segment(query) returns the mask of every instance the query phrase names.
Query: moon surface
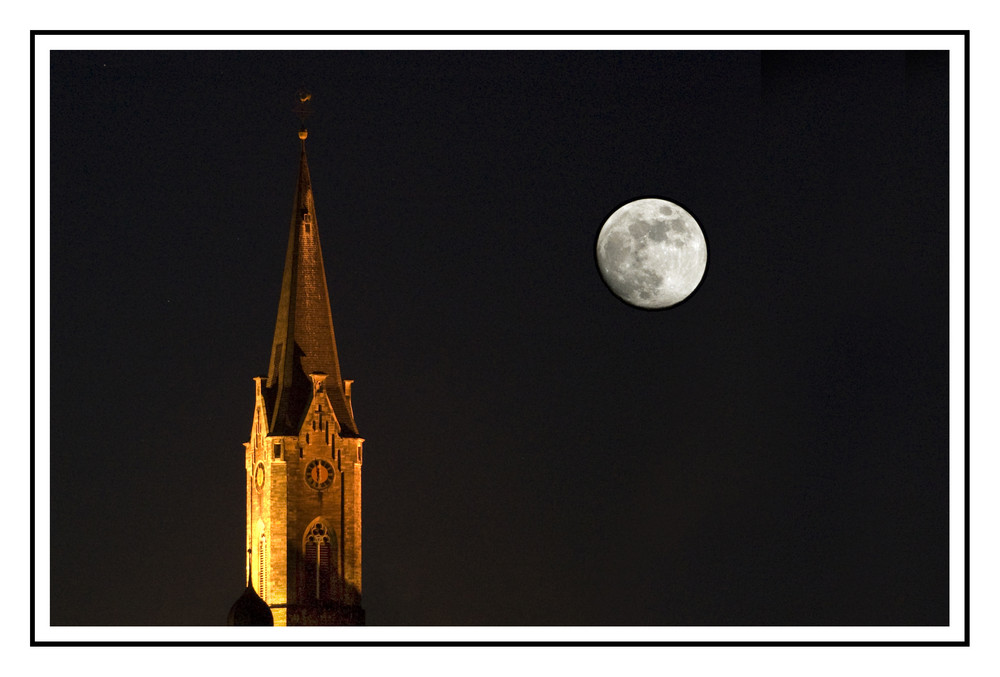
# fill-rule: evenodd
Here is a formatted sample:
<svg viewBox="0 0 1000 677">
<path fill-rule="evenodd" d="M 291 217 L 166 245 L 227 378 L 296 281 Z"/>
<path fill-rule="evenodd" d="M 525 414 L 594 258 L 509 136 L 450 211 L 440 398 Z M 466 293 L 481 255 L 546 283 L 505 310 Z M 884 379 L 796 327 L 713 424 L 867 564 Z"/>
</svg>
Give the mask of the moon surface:
<svg viewBox="0 0 1000 677">
<path fill-rule="evenodd" d="M 615 211 L 604 224 L 597 239 L 596 256 L 599 270 L 605 282 L 614 294 L 630 305 L 648 309 L 666 308 L 682 301 L 694 291 L 701 281 L 707 266 L 707 244 L 700 226 L 691 214 L 675 203 L 659 198 L 644 198 L 626 204 Z"/>
</svg>

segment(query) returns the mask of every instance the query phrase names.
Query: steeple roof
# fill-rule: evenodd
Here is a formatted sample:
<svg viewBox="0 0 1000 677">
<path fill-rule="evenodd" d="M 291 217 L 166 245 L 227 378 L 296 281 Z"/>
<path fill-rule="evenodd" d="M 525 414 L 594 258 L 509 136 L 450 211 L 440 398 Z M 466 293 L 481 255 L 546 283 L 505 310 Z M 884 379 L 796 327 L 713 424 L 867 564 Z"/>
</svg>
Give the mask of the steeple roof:
<svg viewBox="0 0 1000 677">
<path fill-rule="evenodd" d="M 313 394 L 313 386 L 310 374 L 321 373 L 327 375 L 324 387 L 341 427 L 341 436 L 356 437 L 358 433 L 340 370 L 305 144 L 307 133 L 304 128 L 299 133 L 301 144 L 300 166 L 291 219 L 282 286 L 268 374 L 266 396 L 270 417 L 269 433 L 277 435 L 297 435 Z"/>
</svg>

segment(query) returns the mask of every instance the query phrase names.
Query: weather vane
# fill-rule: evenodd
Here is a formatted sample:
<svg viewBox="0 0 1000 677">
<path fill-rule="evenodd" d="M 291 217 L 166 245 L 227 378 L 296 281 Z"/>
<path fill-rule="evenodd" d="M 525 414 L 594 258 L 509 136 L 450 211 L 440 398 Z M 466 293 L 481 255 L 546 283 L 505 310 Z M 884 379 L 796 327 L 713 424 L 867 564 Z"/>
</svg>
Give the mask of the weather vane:
<svg viewBox="0 0 1000 677">
<path fill-rule="evenodd" d="M 311 105 L 312 94 L 304 88 L 300 88 L 296 95 L 298 103 L 293 110 L 299 118 L 302 124 L 302 128 L 305 129 L 305 121 L 313 112 Z"/>
</svg>

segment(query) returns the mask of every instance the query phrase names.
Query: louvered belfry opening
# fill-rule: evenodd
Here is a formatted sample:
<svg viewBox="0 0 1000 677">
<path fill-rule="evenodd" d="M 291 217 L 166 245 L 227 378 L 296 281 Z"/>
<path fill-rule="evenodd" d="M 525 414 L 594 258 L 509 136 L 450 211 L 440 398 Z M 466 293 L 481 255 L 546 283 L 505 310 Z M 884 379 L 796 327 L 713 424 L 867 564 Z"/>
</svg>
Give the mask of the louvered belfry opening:
<svg viewBox="0 0 1000 677">
<path fill-rule="evenodd" d="M 320 522 L 313 525 L 306 536 L 304 546 L 305 575 L 304 580 L 303 599 L 314 599 L 320 601 L 334 601 L 332 580 L 335 572 L 332 543 L 329 532 L 324 524 Z"/>
</svg>

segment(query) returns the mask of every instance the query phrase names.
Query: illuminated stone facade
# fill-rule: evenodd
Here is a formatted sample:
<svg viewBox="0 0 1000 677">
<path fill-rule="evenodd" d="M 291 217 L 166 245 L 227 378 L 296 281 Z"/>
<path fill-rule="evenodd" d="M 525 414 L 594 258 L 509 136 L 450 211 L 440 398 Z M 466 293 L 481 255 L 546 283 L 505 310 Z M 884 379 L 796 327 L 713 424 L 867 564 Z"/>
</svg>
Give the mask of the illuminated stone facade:
<svg viewBox="0 0 1000 677">
<path fill-rule="evenodd" d="M 301 157 L 279 305 L 267 377 L 255 377 L 255 403 L 250 440 L 246 444 L 247 547 L 250 551 L 249 574 L 253 585 L 272 610 L 275 625 L 363 625 L 361 561 L 362 547 L 361 492 L 362 440 L 355 424 L 351 399 L 352 382 L 341 377 L 305 146 L 305 129 L 301 133 Z"/>
</svg>

